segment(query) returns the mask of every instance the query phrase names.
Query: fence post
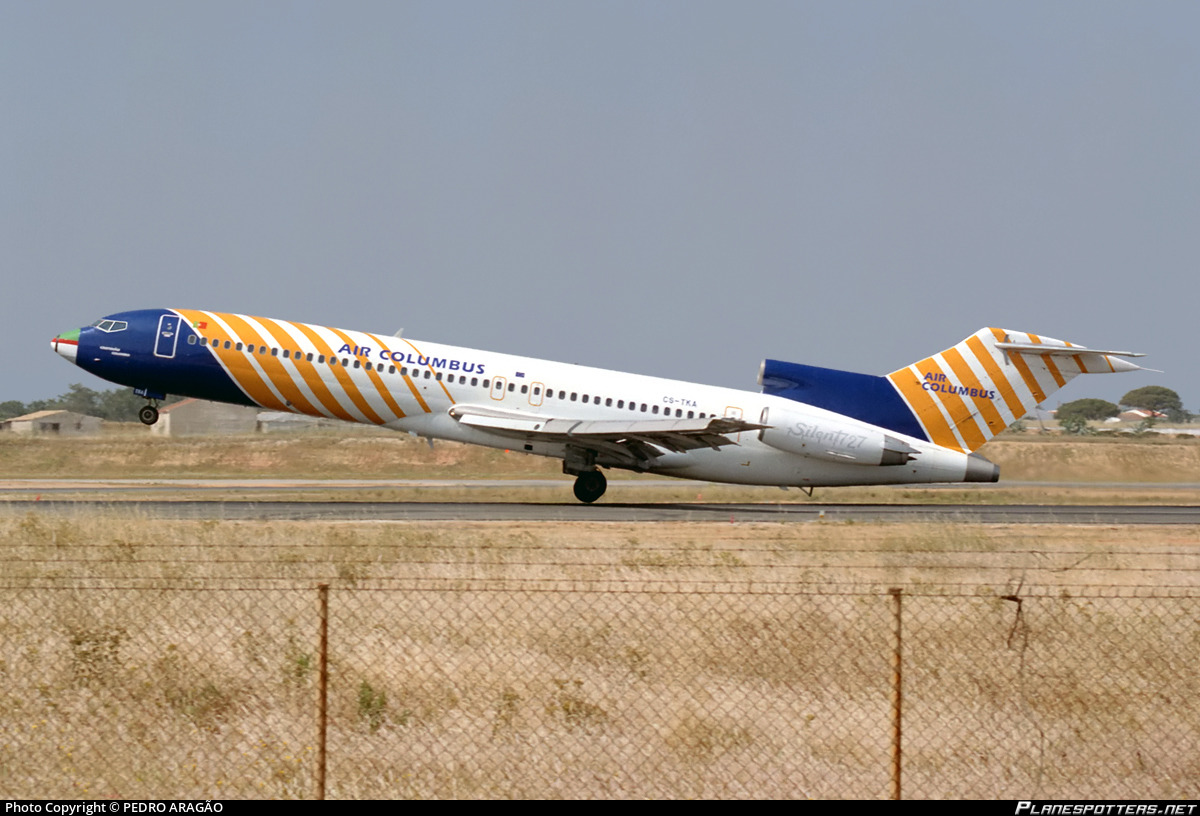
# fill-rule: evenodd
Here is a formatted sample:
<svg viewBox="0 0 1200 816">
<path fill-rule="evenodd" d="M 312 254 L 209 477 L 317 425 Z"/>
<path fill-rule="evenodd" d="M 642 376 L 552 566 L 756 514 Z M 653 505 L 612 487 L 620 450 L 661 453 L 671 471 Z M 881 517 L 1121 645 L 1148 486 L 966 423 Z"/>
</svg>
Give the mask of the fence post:
<svg viewBox="0 0 1200 816">
<path fill-rule="evenodd" d="M 889 593 L 893 599 L 894 625 L 893 678 L 892 711 L 893 715 L 892 730 L 892 785 L 891 798 L 899 800 L 901 796 L 902 718 L 902 588 L 890 588 Z"/>
<path fill-rule="evenodd" d="M 328 630 L 328 595 L 329 585 L 321 582 L 318 586 L 319 620 L 318 663 L 317 738 L 317 765 L 315 773 L 315 799 L 324 800 L 325 795 L 327 717 L 327 692 L 328 666 L 327 662 Z"/>
</svg>

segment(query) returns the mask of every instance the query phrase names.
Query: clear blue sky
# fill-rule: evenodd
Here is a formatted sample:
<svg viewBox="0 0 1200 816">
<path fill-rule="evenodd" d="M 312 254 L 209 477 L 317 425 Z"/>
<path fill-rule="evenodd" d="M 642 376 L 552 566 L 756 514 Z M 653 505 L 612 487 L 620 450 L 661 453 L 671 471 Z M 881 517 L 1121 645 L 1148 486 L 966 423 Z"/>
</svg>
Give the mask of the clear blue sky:
<svg viewBox="0 0 1200 816">
<path fill-rule="evenodd" d="M 1080 379 L 1048 404 L 1161 383 L 1180 392 L 1188 409 L 1200 410 L 1195 322 L 1200 292 L 1200 4 L 1176 2 L 452 2 L 13 2 L 0 3 L 0 337 L 6 354 L 0 400 L 52 397 L 73 382 L 109 387 L 54 356 L 51 336 L 129 307 L 181 306 L 261 314 L 503 351 L 751 389 L 763 356 L 881 374 L 954 344 L 985 324 L 1028 331 L 1098 347 L 1146 351 L 1146 364 L 1167 372 Z"/>
</svg>

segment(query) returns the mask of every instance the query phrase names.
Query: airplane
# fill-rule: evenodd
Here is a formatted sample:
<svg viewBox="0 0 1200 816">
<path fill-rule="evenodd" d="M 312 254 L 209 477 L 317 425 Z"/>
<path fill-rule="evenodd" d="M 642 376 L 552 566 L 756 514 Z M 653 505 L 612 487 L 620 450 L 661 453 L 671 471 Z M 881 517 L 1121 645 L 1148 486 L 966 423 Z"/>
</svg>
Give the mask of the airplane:
<svg viewBox="0 0 1200 816">
<path fill-rule="evenodd" d="M 1096 350 L 1029 333 L 986 327 L 951 348 L 880 377 L 770 359 L 760 365 L 757 393 L 413 340 L 404 337 L 213 311 L 160 308 L 119 312 L 51 340 L 53 350 L 77 366 L 148 399 L 138 418 L 149 426 L 158 420 L 157 404 L 169 394 L 369 424 L 423 436 L 561 459 L 563 472 L 575 477 L 574 494 L 582 503 L 596 502 L 607 490 L 603 469 L 615 468 L 711 482 L 800 488 L 810 495 L 816 486 L 997 482 L 1000 469 L 975 451 L 1079 374 L 1147 370 L 1123 358 L 1145 356 L 1131 352 Z"/>
</svg>

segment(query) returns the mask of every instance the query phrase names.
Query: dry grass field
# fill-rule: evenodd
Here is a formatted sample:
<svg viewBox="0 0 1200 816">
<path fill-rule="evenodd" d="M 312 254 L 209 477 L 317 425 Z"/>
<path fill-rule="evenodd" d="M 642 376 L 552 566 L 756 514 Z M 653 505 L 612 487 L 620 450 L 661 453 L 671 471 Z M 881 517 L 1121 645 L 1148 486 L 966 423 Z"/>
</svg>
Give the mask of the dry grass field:
<svg viewBox="0 0 1200 816">
<path fill-rule="evenodd" d="M 6 567 L 0 633 L 0 796 L 308 797 L 315 765 L 316 583 L 330 583 L 329 795 L 343 797 L 880 797 L 888 794 L 893 603 L 888 586 L 905 590 L 906 794 L 915 797 L 1195 796 L 1200 793 L 1200 714 L 1188 703 L 1200 690 L 1192 664 L 1199 643 L 1197 529 L 877 524 L 596 524 L 233 523 L 53 517 L 16 513 L 0 520 Z"/>
<path fill-rule="evenodd" d="M 45 517 L 30 507 L 0 517 L 0 798 L 305 797 L 313 793 L 316 747 L 317 583 L 330 585 L 329 795 L 339 797 L 881 797 L 889 794 L 892 668 L 897 602 L 887 589 L 903 588 L 904 790 L 906 797 L 1167 798 L 1200 796 L 1200 676 L 1193 669 L 1200 642 L 1200 528 L 928 524 L 633 524 L 169 521 L 94 513 Z M 353 474 L 359 478 L 549 478 L 558 472 L 554 462 L 387 435 L 173 442 L 142 437 L 43 443 L 0 439 L 0 478 L 312 477 Z M 1188 441 L 1072 442 L 994 441 L 986 451 L 1012 479 L 1159 484 L 1200 481 L 1200 446 Z M 956 490 L 903 490 L 870 500 L 935 500 Z M 721 487 L 681 483 L 682 498 L 719 500 Z M 1194 503 L 1194 488 L 1163 487 L 1161 495 Z M 1113 488 L 1088 487 L 1086 496 L 1108 496 Z M 1077 503 L 1081 489 L 1056 488 Z"/>
<path fill-rule="evenodd" d="M 465 479 L 488 478 L 545 478 L 562 475 L 559 462 L 523 454 L 438 442 L 431 449 L 425 441 L 392 432 L 316 433 L 170 439 L 121 429 L 95 438 L 29 438 L 0 434 L 0 478 L 167 478 L 246 477 L 305 478 L 323 477 Z M 1070 438 L 1007 433 L 984 446 L 979 452 L 1001 466 L 1003 480 L 1030 481 L 1200 483 L 1200 438 L 1153 437 L 1139 438 Z M 613 470 L 610 478 L 638 477 Z"/>
</svg>

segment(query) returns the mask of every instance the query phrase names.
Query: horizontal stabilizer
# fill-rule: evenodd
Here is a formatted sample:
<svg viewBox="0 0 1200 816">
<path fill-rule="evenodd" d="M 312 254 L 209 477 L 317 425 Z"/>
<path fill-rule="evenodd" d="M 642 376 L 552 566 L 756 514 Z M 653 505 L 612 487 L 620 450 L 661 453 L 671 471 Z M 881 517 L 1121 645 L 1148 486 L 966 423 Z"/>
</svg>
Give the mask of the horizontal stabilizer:
<svg viewBox="0 0 1200 816">
<path fill-rule="evenodd" d="M 1069 356 L 1082 353 L 1126 357 L 1144 357 L 1146 354 L 1126 351 L 1098 350 L 1078 346 L 1064 345 L 1060 346 L 1055 345 L 1027 343 L 997 342 L 994 346 L 999 349 L 1033 353 L 1047 355 Z"/>
</svg>

